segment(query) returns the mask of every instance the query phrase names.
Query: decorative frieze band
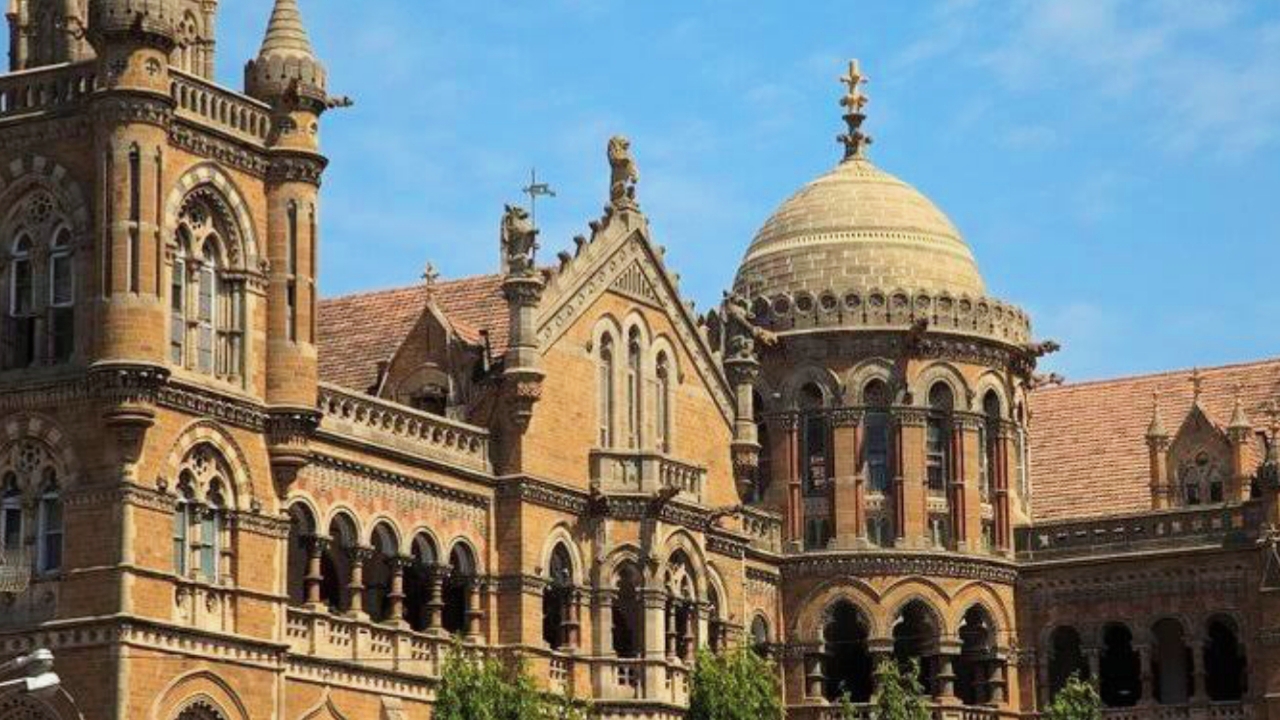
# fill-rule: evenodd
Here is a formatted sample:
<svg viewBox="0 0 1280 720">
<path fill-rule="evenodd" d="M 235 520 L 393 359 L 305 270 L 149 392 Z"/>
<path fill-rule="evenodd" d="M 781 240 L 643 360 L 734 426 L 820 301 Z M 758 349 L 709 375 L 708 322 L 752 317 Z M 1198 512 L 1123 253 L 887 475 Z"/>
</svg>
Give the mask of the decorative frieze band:
<svg viewBox="0 0 1280 720">
<path fill-rule="evenodd" d="M 977 580 L 1013 585 L 1019 576 L 1016 566 L 994 560 L 941 555 L 888 552 L 883 553 L 832 554 L 808 554 L 784 558 L 782 566 L 783 576 L 814 576 L 852 575 L 859 576 L 905 576 L 909 575 Z"/>
</svg>

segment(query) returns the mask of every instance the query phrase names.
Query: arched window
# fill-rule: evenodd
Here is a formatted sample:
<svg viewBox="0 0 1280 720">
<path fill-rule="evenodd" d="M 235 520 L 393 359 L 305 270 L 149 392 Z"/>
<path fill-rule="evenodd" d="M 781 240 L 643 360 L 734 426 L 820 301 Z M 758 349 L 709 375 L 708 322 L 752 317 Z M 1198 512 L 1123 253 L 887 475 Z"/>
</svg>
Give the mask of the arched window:
<svg viewBox="0 0 1280 720">
<path fill-rule="evenodd" d="M 1083 652 L 1081 636 L 1075 628 L 1070 626 L 1060 626 L 1051 633 L 1049 640 L 1049 689 L 1051 697 L 1057 694 L 1066 684 L 1069 678 L 1074 675 L 1085 681 L 1090 679 L 1089 665 Z"/>
<path fill-rule="evenodd" d="M 393 571 L 392 564 L 398 555 L 399 544 L 395 531 L 384 521 L 374 528 L 371 539 L 372 552 L 365 561 L 363 568 L 363 580 L 365 588 L 364 608 L 373 622 L 400 619 L 391 617 L 392 607 L 391 588 Z"/>
<path fill-rule="evenodd" d="M 22 496 L 16 473 L 10 471 L 5 474 L 0 489 L 0 549 L 12 552 L 22 551 L 23 547 L 23 525 Z"/>
<path fill-rule="evenodd" d="M 1182 496 L 1186 505 L 1191 506 L 1207 503 L 1221 503 L 1224 498 L 1223 471 L 1220 463 L 1214 460 L 1206 450 L 1200 450 L 1190 459 L 1182 463 L 1177 469 L 1178 481 L 1182 489 Z"/>
<path fill-rule="evenodd" d="M 1182 624 L 1175 619 L 1167 618 L 1157 622 L 1152 628 L 1152 635 L 1154 646 L 1151 656 L 1151 667 L 1155 700 L 1161 704 L 1174 705 L 1187 703 L 1190 697 L 1190 689 L 1194 683 L 1192 653 L 1185 641 L 1185 633 Z"/>
<path fill-rule="evenodd" d="M 605 333 L 601 338 L 600 343 L 597 374 L 598 422 L 598 439 L 601 448 L 611 448 L 614 444 L 615 388 L 615 370 L 614 343 L 611 335 Z"/>
<path fill-rule="evenodd" d="M 439 571 L 439 554 L 433 541 L 424 531 L 415 536 L 411 545 L 411 556 L 409 565 L 405 568 L 405 617 L 411 628 L 420 631 L 427 629 L 430 623 L 429 608 L 428 604 L 431 600 L 431 585 L 433 578 Z"/>
<path fill-rule="evenodd" d="M 802 456 L 804 465 L 803 479 L 806 492 L 813 493 L 825 491 L 828 479 L 829 457 L 828 423 L 827 417 L 823 411 L 825 404 L 823 391 L 815 383 L 807 383 L 801 388 L 799 396 L 799 408 L 802 414 L 803 440 Z"/>
<path fill-rule="evenodd" d="M 901 667 L 908 667 L 912 661 L 919 662 L 919 680 L 927 693 L 932 689 L 937 675 L 935 666 L 932 661 L 938 650 L 940 638 L 940 626 L 937 614 L 921 600 L 913 600 L 903 607 L 893 624 L 894 656 Z"/>
<path fill-rule="evenodd" d="M 38 529 L 37 568 L 40 573 L 52 573 L 61 569 L 63 549 L 63 509 L 57 472 L 53 467 L 45 467 L 38 503 Z"/>
<path fill-rule="evenodd" d="M 644 612 L 640 592 L 643 582 L 640 572 L 633 563 L 625 562 L 619 566 L 615 579 L 617 594 L 611 611 L 612 619 L 612 641 L 614 652 L 619 658 L 637 658 L 643 656 L 644 646 L 644 630 L 643 626 Z"/>
<path fill-rule="evenodd" d="M 557 544 L 552 552 L 547 573 L 547 584 L 543 592 L 543 640 L 550 648 L 557 649 L 571 644 L 570 624 L 571 620 L 570 605 L 573 601 L 573 592 L 574 582 L 572 561 L 568 549 L 562 544 Z"/>
<path fill-rule="evenodd" d="M 989 390 L 983 398 L 984 422 L 979 426 L 980 464 L 979 478 L 981 498 L 983 502 L 990 502 L 994 485 L 999 456 L 998 450 L 999 426 L 1002 416 L 1001 400 L 994 390 Z"/>
<path fill-rule="evenodd" d="M 1248 670 L 1244 645 L 1241 641 L 1236 623 L 1229 618 L 1219 616 L 1210 619 L 1206 628 L 1207 640 L 1203 651 L 1206 691 L 1211 700 L 1217 702 L 1239 701 L 1243 698 L 1248 686 Z"/>
<path fill-rule="evenodd" d="M 757 441 L 760 447 L 755 480 L 751 502 L 761 502 L 771 479 L 771 441 L 769 429 L 769 423 L 764 414 L 765 405 L 759 391 L 753 390 L 752 397 L 752 406 L 757 436 Z"/>
<path fill-rule="evenodd" d="M 327 549 L 321 559 L 322 571 L 322 579 L 320 589 L 321 601 L 325 603 L 333 614 L 345 612 L 351 608 L 351 591 L 349 584 L 351 573 L 352 554 L 358 543 L 358 537 L 354 521 L 345 513 L 337 513 L 329 523 L 329 541 Z"/>
<path fill-rule="evenodd" d="M 70 231 L 63 226 L 54 236 L 49 261 L 49 328 L 51 358 L 53 362 L 66 362 L 74 352 L 75 332 L 74 310 L 75 300 L 73 262 Z"/>
<path fill-rule="evenodd" d="M 831 701 L 835 701 L 847 695 L 851 702 L 860 703 L 868 702 L 872 696 L 874 667 L 868 646 L 869 624 L 865 617 L 851 602 L 841 600 L 829 609 L 823 635 L 825 660 L 824 665 L 824 696 Z"/>
<path fill-rule="evenodd" d="M 943 494 L 946 489 L 951 467 L 951 430 L 954 399 L 951 387 L 942 381 L 934 384 L 929 393 L 929 411 L 926 434 L 926 461 L 927 483 L 929 491 L 936 494 Z"/>
<path fill-rule="evenodd" d="M 470 594 L 476 591 L 475 585 L 476 577 L 476 561 L 469 547 L 461 543 L 456 543 L 450 554 L 450 574 L 444 595 L 443 625 L 445 630 L 451 633 L 460 634 L 467 631 L 468 602 Z"/>
<path fill-rule="evenodd" d="M 656 386 L 655 391 L 655 420 L 658 450 L 663 453 L 671 453 L 672 443 L 672 383 L 670 362 L 667 354 L 664 350 L 658 354 L 655 365 Z"/>
<path fill-rule="evenodd" d="M 35 292 L 32 250 L 32 242 L 29 236 L 23 234 L 18 237 L 13 246 L 9 266 L 9 310 L 5 328 L 9 350 L 6 367 L 15 368 L 27 367 L 35 362 L 37 355 Z"/>
<path fill-rule="evenodd" d="M 225 460 L 218 451 L 208 444 L 201 444 L 191 450 L 181 464 L 176 486 L 178 494 L 173 516 L 174 570 L 178 575 L 211 583 L 220 583 L 225 575 L 223 557 L 229 553 L 230 544 L 225 536 L 227 532 L 227 515 L 230 509 L 230 470 Z"/>
<path fill-rule="evenodd" d="M 308 602 L 306 586 L 310 560 L 313 551 L 311 546 L 315 541 L 316 523 L 312 514 L 305 504 L 296 501 L 289 509 L 290 524 L 289 529 L 287 557 L 287 590 L 290 601 L 297 606 Z"/>
<path fill-rule="evenodd" d="M 888 386 L 882 379 L 872 379 L 864 388 L 862 397 L 865 410 L 864 421 L 865 430 L 864 449 L 865 470 L 870 492 L 886 494 L 889 490 L 890 478 L 889 460 L 890 454 L 889 417 L 888 411 L 890 400 Z"/>
<path fill-rule="evenodd" d="M 688 661 L 692 661 L 697 621 L 697 585 L 692 565 L 686 553 L 682 550 L 678 550 L 673 553 L 668 561 L 664 577 L 664 584 L 667 592 L 666 617 L 666 646 L 668 657 L 673 657 Z"/>
<path fill-rule="evenodd" d="M 628 446 L 633 449 L 640 449 L 642 441 L 642 424 L 643 384 L 641 368 L 642 347 L 639 329 L 633 326 L 628 333 L 626 376 L 626 402 Z"/>
<path fill-rule="evenodd" d="M 767 657 L 769 653 L 769 649 L 770 639 L 768 622 L 764 616 L 760 615 L 756 615 L 753 619 L 750 627 L 751 643 L 752 650 L 758 655 L 762 657 Z"/>
<path fill-rule="evenodd" d="M 210 189 L 202 188 L 193 192 L 184 203 L 175 234 L 175 246 L 170 288 L 170 337 L 171 359 L 175 364 L 236 383 L 243 382 L 243 340 L 245 329 L 244 280 L 232 272 L 232 239 L 238 235 L 236 229 L 224 219 L 230 215 L 223 200 Z"/>
<path fill-rule="evenodd" d="M 1103 648 L 1100 660 L 1100 681 L 1099 690 L 1103 704 L 1109 707 L 1130 707 L 1136 704 L 1141 696 L 1141 666 L 1140 657 L 1133 645 L 1133 636 L 1129 628 L 1122 624 L 1116 623 L 1107 625 L 1103 631 Z"/>
<path fill-rule="evenodd" d="M 957 694 L 966 705 L 974 706 L 991 702 L 991 665 L 995 662 L 996 638 L 995 625 L 989 613 L 982 606 L 976 605 L 966 611 L 958 634 L 961 640 L 961 652 L 955 664 Z"/>
</svg>

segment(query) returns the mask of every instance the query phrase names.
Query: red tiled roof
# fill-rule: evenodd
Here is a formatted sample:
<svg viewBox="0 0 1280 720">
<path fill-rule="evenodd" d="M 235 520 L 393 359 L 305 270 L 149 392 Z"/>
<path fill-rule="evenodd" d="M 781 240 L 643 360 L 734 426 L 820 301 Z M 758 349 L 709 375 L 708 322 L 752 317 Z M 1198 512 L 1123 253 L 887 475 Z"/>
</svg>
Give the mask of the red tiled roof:
<svg viewBox="0 0 1280 720">
<path fill-rule="evenodd" d="M 322 380 L 363 392 L 368 391 L 377 381 L 377 364 L 392 357 L 426 309 L 428 294 L 425 284 L 407 287 L 367 292 L 321 300 L 319 305 L 318 328 L 319 371 Z M 488 331 L 494 358 L 505 352 L 508 339 L 507 310 L 500 291 L 501 275 L 486 275 L 435 283 L 431 296 L 435 305 L 465 341 L 477 344 L 483 343 L 481 331 Z"/>
<path fill-rule="evenodd" d="M 1082 383 L 1037 390 L 1031 394 L 1030 452 L 1033 520 L 1048 521 L 1138 512 L 1150 508 L 1149 457 L 1145 437 L 1152 415 L 1153 392 L 1159 394 L 1163 427 L 1174 437 L 1191 409 L 1194 394 L 1191 369 L 1159 374 Z M 1263 402 L 1273 398 L 1280 402 L 1280 358 L 1199 370 L 1202 381 L 1201 407 L 1215 424 L 1224 428 L 1231 419 L 1237 385 L 1244 410 L 1255 428 L 1261 428 Z M 1260 443 L 1251 450 L 1260 459 Z"/>
</svg>

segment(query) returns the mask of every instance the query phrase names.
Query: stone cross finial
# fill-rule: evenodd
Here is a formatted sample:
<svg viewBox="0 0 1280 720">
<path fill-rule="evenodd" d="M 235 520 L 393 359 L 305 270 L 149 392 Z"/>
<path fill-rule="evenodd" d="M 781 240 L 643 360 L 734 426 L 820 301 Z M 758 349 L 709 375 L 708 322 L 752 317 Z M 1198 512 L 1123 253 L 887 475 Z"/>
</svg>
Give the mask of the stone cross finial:
<svg viewBox="0 0 1280 720">
<path fill-rule="evenodd" d="M 438 280 L 440 273 L 431 262 L 427 262 L 424 267 L 421 277 L 424 281 L 428 288 L 432 287 Z"/>
<path fill-rule="evenodd" d="M 866 118 L 863 109 L 869 99 L 862 91 L 862 87 L 867 81 L 867 77 L 861 73 L 859 60 L 853 59 L 849 63 L 846 75 L 840 78 L 840 82 L 846 85 L 846 92 L 840 103 L 845 109 L 844 119 L 848 127 L 847 132 L 839 136 L 839 140 L 845 147 L 845 160 L 865 157 L 866 147 L 872 143 L 872 138 L 860 129 Z"/>
<path fill-rule="evenodd" d="M 1204 380 L 1198 368 L 1193 368 L 1190 380 L 1193 386 L 1193 404 L 1198 404 L 1203 390 L 1203 384 Z"/>
</svg>

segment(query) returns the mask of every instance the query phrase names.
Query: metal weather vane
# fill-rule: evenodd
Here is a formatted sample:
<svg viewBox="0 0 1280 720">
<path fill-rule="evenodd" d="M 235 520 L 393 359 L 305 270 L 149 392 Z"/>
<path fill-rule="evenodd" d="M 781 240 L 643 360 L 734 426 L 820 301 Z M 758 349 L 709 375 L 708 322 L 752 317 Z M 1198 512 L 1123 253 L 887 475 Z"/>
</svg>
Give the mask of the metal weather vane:
<svg viewBox="0 0 1280 720">
<path fill-rule="evenodd" d="M 530 179 L 529 185 L 521 189 L 523 193 L 529 196 L 530 206 L 530 219 L 531 223 L 535 228 L 537 227 L 536 216 L 536 202 L 538 197 L 542 196 L 552 198 L 556 197 L 556 193 L 547 182 L 538 182 L 536 172 L 536 168 L 531 168 Z"/>
</svg>

